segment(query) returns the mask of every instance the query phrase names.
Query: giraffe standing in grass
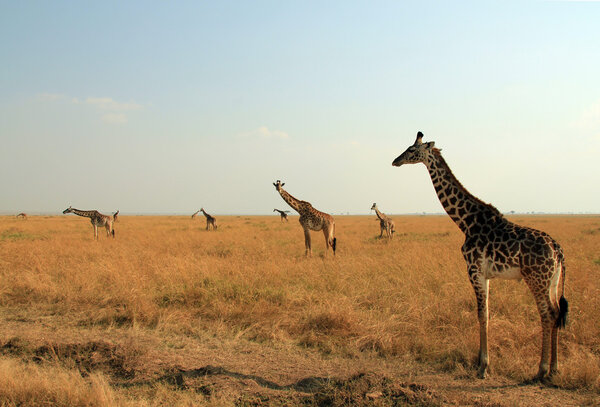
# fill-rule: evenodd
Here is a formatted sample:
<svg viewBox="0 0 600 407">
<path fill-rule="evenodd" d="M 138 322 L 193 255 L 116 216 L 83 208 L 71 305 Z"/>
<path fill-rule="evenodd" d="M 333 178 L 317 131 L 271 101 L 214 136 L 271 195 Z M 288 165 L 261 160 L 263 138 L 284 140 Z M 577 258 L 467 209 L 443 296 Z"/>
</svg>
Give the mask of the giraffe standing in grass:
<svg viewBox="0 0 600 407">
<path fill-rule="evenodd" d="M 119 210 L 117 210 L 117 211 L 113 213 L 113 223 L 116 223 L 118 220 Z"/>
<path fill-rule="evenodd" d="M 290 211 L 285 210 L 281 211 L 283 210 L 274 209 L 274 212 L 278 212 L 279 213 L 281 218 L 281 222 L 285 221 L 284 220 L 287 222 L 289 222 L 287 213 Z"/>
<path fill-rule="evenodd" d="M 335 225 L 334 218 L 330 215 L 319 211 L 312 207 L 310 203 L 306 201 L 301 201 L 292 196 L 282 188 L 285 184 L 278 180 L 273 184 L 283 199 L 287 203 L 300 214 L 299 221 L 304 230 L 305 240 L 305 255 L 312 255 L 310 231 L 323 231 L 325 237 L 326 249 L 326 254 L 330 245 L 335 256 L 337 241 L 335 234 Z"/>
<path fill-rule="evenodd" d="M 28 216 L 27 214 L 22 212 L 22 213 L 17 214 L 16 217 L 17 218 L 22 218 L 23 220 L 27 220 Z"/>
<path fill-rule="evenodd" d="M 415 143 L 393 161 L 393 165 L 398 167 L 404 164 L 424 163 L 428 170 L 435 190 L 444 209 L 465 235 L 465 241 L 462 247 L 462 253 L 467 265 L 468 275 L 476 295 L 480 330 L 480 341 L 478 378 L 486 377 L 489 362 L 488 349 L 488 305 L 489 279 L 496 278 L 524 280 L 533 295 L 541 318 L 542 334 L 541 359 L 536 379 L 541 380 L 558 372 L 558 329 L 565 327 L 568 310 L 568 303 L 564 296 L 565 286 L 565 263 L 563 251 L 559 244 L 546 233 L 530 228 L 517 225 L 509 221 L 492 205 L 483 202 L 468 192 L 456 178 L 443 158 L 439 149 L 434 147 L 434 142 L 422 143 L 423 134 L 419 131 Z M 562 286 L 559 299 L 559 285 Z"/>
<path fill-rule="evenodd" d="M 195 213 L 191 215 L 191 219 L 197 218 L 196 217 L 197 215 L 200 211 L 199 210 L 195 212 Z"/>
<path fill-rule="evenodd" d="M 98 227 L 105 227 L 107 235 L 107 237 L 112 234 L 113 239 L 115 236 L 115 232 L 113 228 L 113 220 L 110 216 L 102 214 L 95 210 L 81 210 L 70 207 L 64 210 L 63 214 L 73 213 L 79 216 L 91 218 L 90 219 L 94 229 L 94 240 L 98 239 Z"/>
<path fill-rule="evenodd" d="M 395 224 L 392 219 L 387 216 L 383 213 L 378 210 L 376 203 L 373 203 L 371 210 L 375 210 L 377 216 L 380 223 L 380 239 L 383 235 L 384 231 L 386 232 L 386 236 L 390 239 L 392 239 L 395 232 Z"/>
<path fill-rule="evenodd" d="M 205 212 L 203 208 L 202 207 L 200 211 L 205 215 L 207 223 L 206 230 L 210 230 L 210 226 L 214 230 L 218 229 L 217 228 L 217 225 L 216 218 L 215 218 L 207 213 Z"/>
</svg>

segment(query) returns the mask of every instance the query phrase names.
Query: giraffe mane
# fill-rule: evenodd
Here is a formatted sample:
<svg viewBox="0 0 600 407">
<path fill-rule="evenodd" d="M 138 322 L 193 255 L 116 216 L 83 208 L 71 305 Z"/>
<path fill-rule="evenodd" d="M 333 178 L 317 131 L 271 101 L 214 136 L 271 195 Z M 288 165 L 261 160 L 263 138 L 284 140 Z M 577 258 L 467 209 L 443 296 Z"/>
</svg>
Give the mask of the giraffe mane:
<svg viewBox="0 0 600 407">
<path fill-rule="evenodd" d="M 466 189 L 456 177 L 453 173 L 451 169 L 441 154 L 441 149 L 433 148 L 432 150 L 434 154 L 438 160 L 439 164 L 446 170 L 448 175 L 453 178 L 453 180 L 459 188 L 466 192 L 476 203 L 480 204 L 485 207 L 492 212 L 492 214 L 498 217 L 503 219 L 504 217 L 498 209 L 492 205 L 483 201 L 472 194 Z"/>
</svg>

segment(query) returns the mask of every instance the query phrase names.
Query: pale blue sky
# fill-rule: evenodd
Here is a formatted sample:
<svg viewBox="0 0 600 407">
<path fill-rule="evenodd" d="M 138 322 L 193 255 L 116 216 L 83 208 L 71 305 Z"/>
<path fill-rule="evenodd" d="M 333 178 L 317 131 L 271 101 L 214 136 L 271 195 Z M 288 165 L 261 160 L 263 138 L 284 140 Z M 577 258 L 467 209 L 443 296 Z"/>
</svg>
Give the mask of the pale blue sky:
<svg viewBox="0 0 600 407">
<path fill-rule="evenodd" d="M 213 2 L 85 2 L 1 1 L 0 14 L 0 212 L 58 212 L 69 206 L 125 213 L 192 213 L 201 207 L 214 214 L 268 214 L 275 208 L 288 209 L 271 184 L 281 178 L 290 193 L 329 213 L 368 213 L 373 201 L 386 213 L 438 212 L 442 210 L 424 166 L 391 167 L 392 160 L 414 141 L 416 131 L 424 131 L 426 141 L 435 140 L 455 174 L 472 193 L 503 211 L 600 212 L 600 2 L 540 1 L 309 2 L 305 1 Z"/>
</svg>

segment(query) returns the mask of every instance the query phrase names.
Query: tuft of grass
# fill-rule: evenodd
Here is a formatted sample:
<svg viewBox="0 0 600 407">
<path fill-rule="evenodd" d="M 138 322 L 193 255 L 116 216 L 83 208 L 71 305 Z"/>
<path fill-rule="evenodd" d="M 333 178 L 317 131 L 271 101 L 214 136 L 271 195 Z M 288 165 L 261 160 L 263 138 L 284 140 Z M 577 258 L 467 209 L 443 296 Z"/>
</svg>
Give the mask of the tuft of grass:
<svg viewBox="0 0 600 407">
<path fill-rule="evenodd" d="M 17 360 L 8 358 L 0 358 L 0 406 L 38 406 L 42 405 L 65 406 L 77 406 L 88 407 L 114 405 L 116 401 L 113 390 L 102 374 L 94 373 L 84 378 L 76 371 L 66 369 L 59 366 L 41 366 L 30 363 L 23 363 Z"/>
</svg>

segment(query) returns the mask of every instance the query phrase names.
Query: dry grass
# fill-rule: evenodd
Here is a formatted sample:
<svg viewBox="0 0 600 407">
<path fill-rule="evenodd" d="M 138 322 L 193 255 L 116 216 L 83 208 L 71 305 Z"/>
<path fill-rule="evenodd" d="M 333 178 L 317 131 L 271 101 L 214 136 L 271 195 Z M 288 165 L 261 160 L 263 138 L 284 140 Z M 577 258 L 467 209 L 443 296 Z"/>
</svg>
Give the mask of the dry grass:
<svg viewBox="0 0 600 407">
<path fill-rule="evenodd" d="M 336 217 L 339 255 L 325 257 L 323 234 L 313 234 L 313 258 L 304 258 L 303 234 L 295 216 L 282 225 L 276 215 L 268 217 L 219 217 L 219 230 L 207 233 L 204 222 L 183 217 L 122 217 L 116 225 L 116 239 L 94 241 L 90 223 L 76 217 L 31 217 L 26 221 L 0 217 L 0 310 L 4 326 L 18 326 L 23 334 L 0 335 L 3 355 L 0 379 L 0 405 L 56 404 L 70 405 L 226 403 L 257 404 L 256 398 L 210 390 L 210 394 L 173 387 L 169 380 L 131 385 L 132 379 L 106 365 L 80 362 L 73 352 L 41 362 L 35 357 L 50 331 L 74 342 L 84 332 L 93 332 L 94 338 L 113 343 L 124 332 L 136 332 L 118 352 L 122 370 L 139 378 L 141 371 L 149 371 L 149 346 L 141 346 L 136 338 L 149 335 L 184 363 L 191 343 L 219 342 L 299 354 L 315 354 L 336 363 L 400 361 L 453 377 L 472 380 L 478 343 L 476 306 L 460 251 L 463 235 L 447 217 L 394 217 L 398 229 L 394 241 L 378 239 L 379 225 L 370 217 Z M 561 373 L 553 379 L 554 386 L 583 394 L 600 394 L 600 251 L 600 217 L 568 216 L 529 217 L 517 216 L 514 221 L 549 232 L 564 247 L 567 260 L 567 298 L 570 303 L 570 323 L 560 336 Z M 492 376 L 521 383 L 537 372 L 540 336 L 539 318 L 532 297 L 523 283 L 495 280 L 491 282 L 490 317 L 490 345 Z M 18 339 L 31 345 L 18 347 L 8 345 Z M 46 331 L 27 328 L 41 323 Z M 10 380 L 21 375 L 33 380 Z M 431 397 L 428 402 L 445 404 Z"/>
</svg>

